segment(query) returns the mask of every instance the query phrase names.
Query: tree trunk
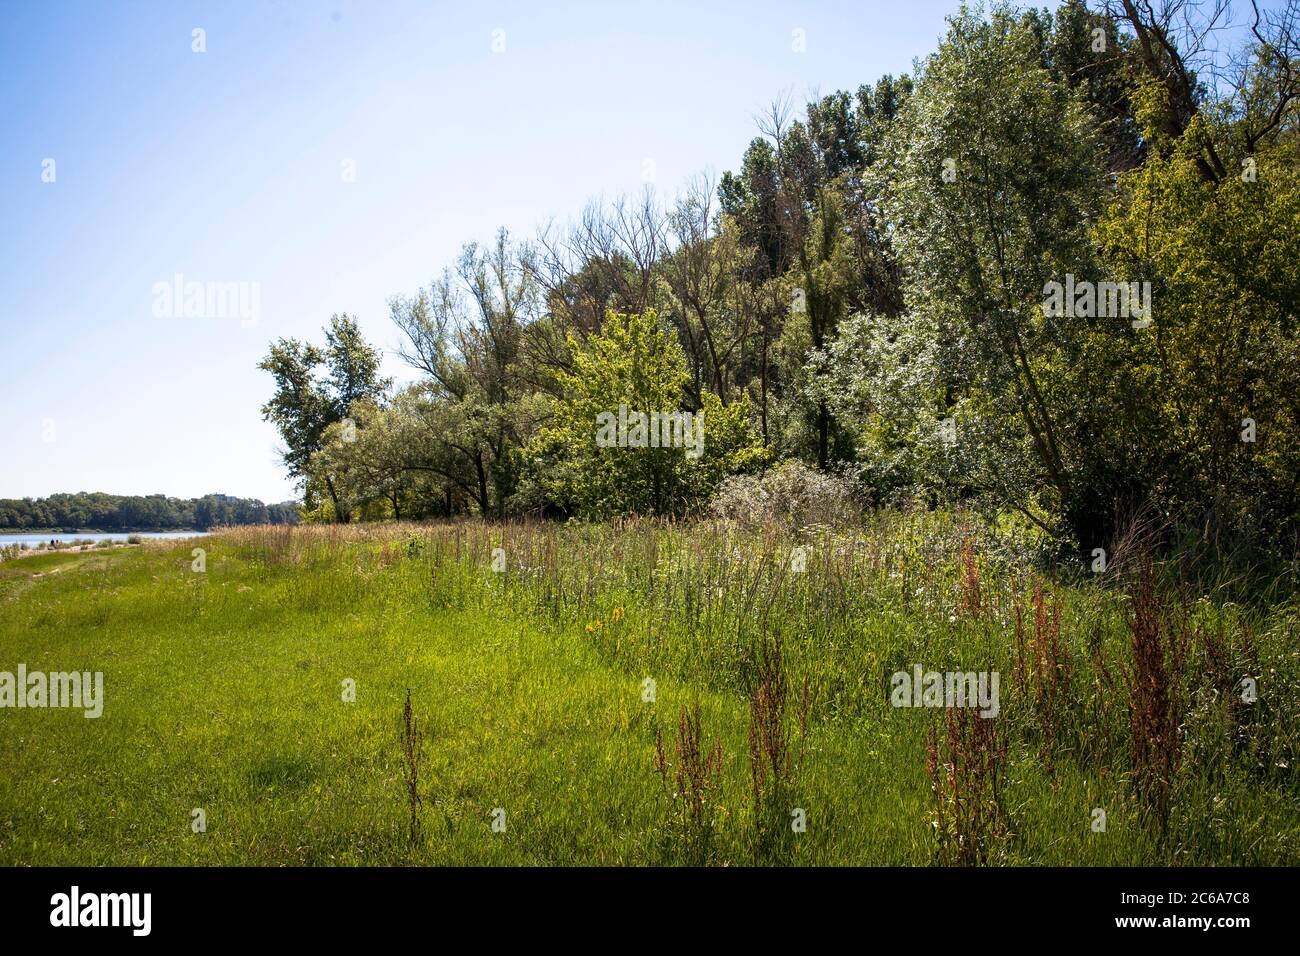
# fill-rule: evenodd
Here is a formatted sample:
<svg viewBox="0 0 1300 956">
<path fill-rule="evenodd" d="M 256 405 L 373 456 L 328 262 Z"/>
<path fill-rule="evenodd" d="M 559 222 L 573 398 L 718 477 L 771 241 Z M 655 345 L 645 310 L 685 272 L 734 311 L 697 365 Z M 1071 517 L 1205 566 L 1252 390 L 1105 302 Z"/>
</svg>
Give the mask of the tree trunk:
<svg viewBox="0 0 1300 956">
<path fill-rule="evenodd" d="M 327 489 L 332 501 L 336 523 L 340 523 L 345 524 L 349 523 L 349 516 L 345 511 L 341 511 L 338 498 L 331 478 L 327 477 L 325 480 Z"/>
<path fill-rule="evenodd" d="M 475 461 L 475 467 L 478 480 L 480 515 L 487 519 L 490 510 L 486 470 L 481 449 L 476 452 Z"/>
</svg>

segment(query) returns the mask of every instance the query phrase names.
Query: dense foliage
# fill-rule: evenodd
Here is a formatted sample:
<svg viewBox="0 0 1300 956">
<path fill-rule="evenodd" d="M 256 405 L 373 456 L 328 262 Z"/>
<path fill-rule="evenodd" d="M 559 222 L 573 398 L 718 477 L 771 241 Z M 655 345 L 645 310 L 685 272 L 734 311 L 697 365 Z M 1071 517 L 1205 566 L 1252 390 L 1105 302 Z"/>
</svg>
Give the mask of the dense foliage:
<svg viewBox="0 0 1300 956">
<path fill-rule="evenodd" d="M 377 352 L 336 317 L 325 348 L 280 341 L 264 363 L 278 385 L 265 414 L 279 425 L 312 515 L 325 520 L 443 516 L 701 514 L 723 480 L 793 460 L 858 480 L 869 504 L 961 502 L 1087 550 L 1107 543 L 1138 513 L 1225 544 L 1291 550 L 1300 531 L 1300 360 L 1294 319 L 1300 273 L 1300 193 L 1296 173 L 1300 11 L 1294 2 L 1229 23 L 1220 4 L 1067 1 L 1053 14 L 1001 6 L 957 13 L 937 51 L 917 63 L 916 73 L 820 97 L 800 111 L 776 101 L 735 171 L 694 181 L 665 207 L 652 195 L 589 206 L 575 222 L 519 242 L 502 231 L 488 248 L 472 243 L 438 281 L 390 305 L 418 380 L 395 393 L 377 377 Z M 703 414 L 705 452 L 598 442 L 598 422 L 620 410 Z"/>
</svg>

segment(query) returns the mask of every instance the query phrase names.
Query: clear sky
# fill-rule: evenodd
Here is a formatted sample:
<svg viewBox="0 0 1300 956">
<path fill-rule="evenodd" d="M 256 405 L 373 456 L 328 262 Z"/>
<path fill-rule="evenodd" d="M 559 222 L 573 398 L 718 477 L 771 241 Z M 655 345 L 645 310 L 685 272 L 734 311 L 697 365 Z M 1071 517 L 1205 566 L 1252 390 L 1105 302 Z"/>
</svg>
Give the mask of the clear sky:
<svg viewBox="0 0 1300 956">
<path fill-rule="evenodd" d="M 279 501 L 294 496 L 277 456 L 278 435 L 259 415 L 272 383 L 256 365 L 275 336 L 320 338 L 320 328 L 334 312 L 356 313 L 368 338 L 391 353 L 399 343 L 385 303 L 393 294 L 411 294 L 452 262 L 462 242 L 489 239 L 500 225 L 523 237 L 547 219 L 574 216 L 589 198 L 641 190 L 645 159 L 654 160 L 657 189 L 670 194 L 698 171 L 735 168 L 755 131 L 753 115 L 783 90 L 799 100 L 911 70 L 912 58 L 933 51 L 957 0 L 859 0 L 836 3 L 763 2 L 505 3 L 369 2 L 67 2 L 0 4 L 0 497 L 43 496 L 60 490 L 192 496 L 215 492 Z M 260 297 L 257 321 L 155 315 L 155 283 L 187 281 L 255 283 Z M 412 377 L 391 354 L 385 371 L 401 380 Z M 193 52 L 193 29 L 205 30 L 206 52 Z M 795 52 L 794 30 L 804 30 L 806 50 Z"/>
</svg>

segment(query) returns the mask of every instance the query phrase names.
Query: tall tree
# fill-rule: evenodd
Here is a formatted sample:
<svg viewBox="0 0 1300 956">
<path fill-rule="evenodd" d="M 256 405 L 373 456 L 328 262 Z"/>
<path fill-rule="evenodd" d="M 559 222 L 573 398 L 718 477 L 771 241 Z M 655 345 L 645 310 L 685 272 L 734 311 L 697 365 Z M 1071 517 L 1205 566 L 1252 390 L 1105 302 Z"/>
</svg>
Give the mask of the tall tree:
<svg viewBox="0 0 1300 956">
<path fill-rule="evenodd" d="M 380 352 L 364 340 L 354 316 L 335 314 L 325 328 L 325 343 L 323 347 L 293 339 L 279 338 L 258 367 L 272 374 L 276 391 L 262 409 L 263 418 L 275 424 L 285 445 L 282 456 L 291 477 L 301 482 L 309 500 L 319 491 L 313 486 L 312 456 L 322 449 L 326 428 L 347 418 L 354 403 L 362 399 L 384 400 L 392 380 L 379 378 Z M 337 521 L 349 521 L 348 509 L 343 508 L 332 478 L 327 474 L 319 477 L 331 501 Z"/>
<path fill-rule="evenodd" d="M 985 481 L 1001 483 L 1009 472 L 1023 475 L 1013 504 L 1026 509 L 1037 484 L 1050 490 L 1046 510 L 1068 509 L 1079 448 L 1061 426 L 1066 403 L 1045 382 L 1052 365 L 1068 360 L 1081 328 L 1074 319 L 1044 316 L 1044 283 L 1067 274 L 1090 276 L 1093 268 L 1087 224 L 1102 202 L 1101 153 L 1095 122 L 1079 96 L 1044 67 L 1034 22 L 1002 7 L 986 21 L 967 11 L 951 20 L 947 37 L 919 74 L 915 93 L 890 132 L 884 184 L 885 213 L 907 271 L 912 330 L 895 330 L 904 336 L 923 335 L 935 344 L 921 346 L 936 363 L 927 371 L 938 387 L 933 427 L 963 402 L 1003 435 L 988 461 Z M 1007 427 L 1020 431 L 1025 457 L 1009 457 Z M 982 431 L 976 427 L 966 433 L 969 442 Z"/>
<path fill-rule="evenodd" d="M 410 343 L 399 354 L 426 377 L 423 386 L 428 399 L 422 419 L 432 427 L 421 446 L 434 450 L 436 459 L 454 461 L 474 475 L 474 498 L 482 515 L 503 515 L 518 477 L 517 451 L 531 429 L 529 393 L 522 359 L 526 330 L 536 317 L 538 286 L 504 229 L 488 250 L 472 243 L 463 248 L 455 275 L 449 271 L 414 297 L 391 300 L 392 319 Z"/>
</svg>

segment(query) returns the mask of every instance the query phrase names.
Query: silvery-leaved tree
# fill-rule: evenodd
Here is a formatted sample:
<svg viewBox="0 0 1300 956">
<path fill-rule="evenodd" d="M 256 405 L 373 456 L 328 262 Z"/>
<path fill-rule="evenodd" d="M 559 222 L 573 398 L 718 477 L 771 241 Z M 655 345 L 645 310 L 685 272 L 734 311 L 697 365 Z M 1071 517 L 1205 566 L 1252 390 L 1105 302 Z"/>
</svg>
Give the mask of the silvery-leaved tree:
<svg viewBox="0 0 1300 956">
<path fill-rule="evenodd" d="M 929 456 L 957 482 L 994 496 L 1044 525 L 1069 512 L 1082 452 L 1068 425 L 1072 397 L 1054 388 L 1054 371 L 1080 358 L 1080 337 L 1089 321 L 1044 314 L 1044 285 L 1070 272 L 1081 279 L 1094 277 L 1088 225 L 1100 204 L 1103 184 L 1096 124 L 1080 95 L 1046 69 L 1032 19 L 1001 7 L 985 19 L 965 11 L 953 19 L 940 49 L 921 65 L 912 97 L 889 129 L 877 171 L 884 223 L 905 271 L 906 313 L 902 318 L 858 321 L 851 329 L 866 361 L 855 395 L 870 417 L 864 428 L 888 446 L 913 445 L 908 454 Z"/>
</svg>

